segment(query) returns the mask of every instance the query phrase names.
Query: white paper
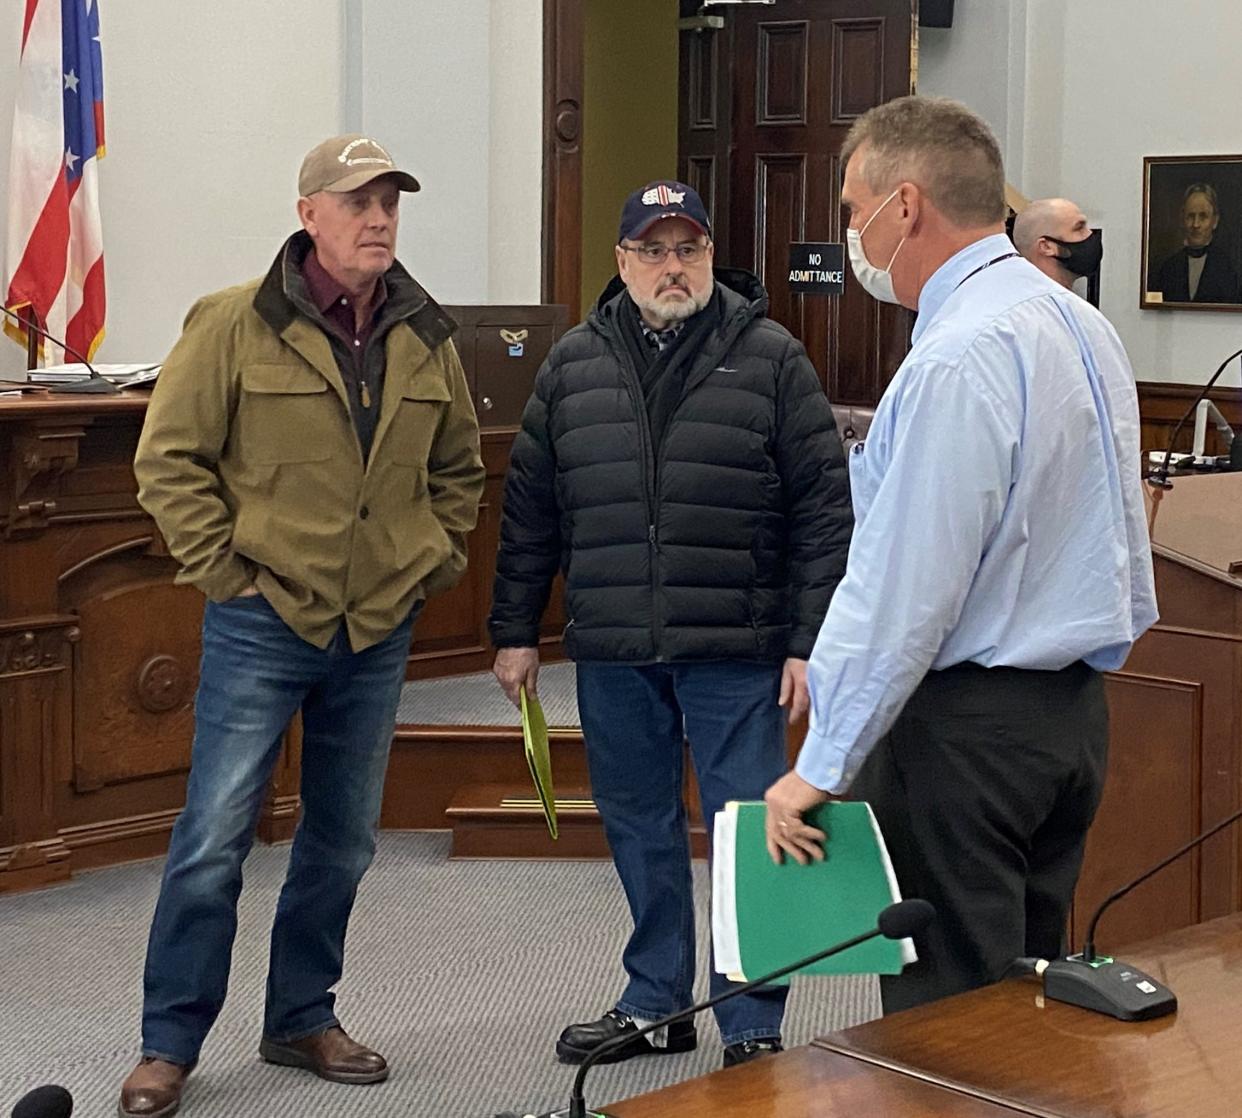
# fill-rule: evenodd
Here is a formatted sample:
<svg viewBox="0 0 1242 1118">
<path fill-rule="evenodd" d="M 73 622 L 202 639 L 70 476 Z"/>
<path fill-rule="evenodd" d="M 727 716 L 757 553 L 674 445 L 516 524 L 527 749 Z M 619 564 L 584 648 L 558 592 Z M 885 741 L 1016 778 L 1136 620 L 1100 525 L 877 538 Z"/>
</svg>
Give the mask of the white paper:
<svg viewBox="0 0 1242 1118">
<path fill-rule="evenodd" d="M 160 363 L 95 364 L 94 368 L 101 376 L 117 385 L 137 385 L 155 380 L 161 367 Z M 58 365 L 52 365 L 30 371 L 30 380 L 35 383 L 71 383 L 89 379 L 90 371 L 84 363 L 69 363 Z"/>
<path fill-rule="evenodd" d="M 737 801 L 730 801 L 715 815 L 713 837 L 712 864 L 711 919 L 715 972 L 732 976 L 741 972 L 740 946 L 738 936 L 735 891 L 735 853 L 736 845 Z"/>
</svg>

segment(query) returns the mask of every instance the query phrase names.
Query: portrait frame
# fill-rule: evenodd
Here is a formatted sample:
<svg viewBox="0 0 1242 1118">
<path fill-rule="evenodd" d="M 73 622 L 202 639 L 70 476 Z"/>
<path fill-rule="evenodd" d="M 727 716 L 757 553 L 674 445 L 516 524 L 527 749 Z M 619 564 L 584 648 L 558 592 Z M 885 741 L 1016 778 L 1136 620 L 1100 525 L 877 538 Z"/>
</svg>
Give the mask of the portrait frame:
<svg viewBox="0 0 1242 1118">
<path fill-rule="evenodd" d="M 1143 161 L 1142 247 L 1140 267 L 1140 305 L 1141 309 L 1242 311 L 1242 155 L 1210 155 L 1146 156 Z M 1211 224 L 1207 243 L 1201 243 L 1205 211 L 1210 214 L 1215 199 L 1215 224 Z M 1198 186 L 1211 187 L 1210 193 L 1193 189 Z"/>
</svg>

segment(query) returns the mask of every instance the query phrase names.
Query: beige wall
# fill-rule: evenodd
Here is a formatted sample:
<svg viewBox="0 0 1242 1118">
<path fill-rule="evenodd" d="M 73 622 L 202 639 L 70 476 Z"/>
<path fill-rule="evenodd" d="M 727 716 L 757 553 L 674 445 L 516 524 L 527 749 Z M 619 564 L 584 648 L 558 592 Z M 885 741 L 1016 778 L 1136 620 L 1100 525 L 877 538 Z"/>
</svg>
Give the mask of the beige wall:
<svg viewBox="0 0 1242 1118">
<path fill-rule="evenodd" d="M 677 176 L 678 60 L 677 5 L 670 0 L 587 0 L 584 69 L 583 215 L 582 242 L 582 312 L 584 317 L 616 270 L 614 254 L 620 208 L 629 193 L 649 180 Z"/>
</svg>

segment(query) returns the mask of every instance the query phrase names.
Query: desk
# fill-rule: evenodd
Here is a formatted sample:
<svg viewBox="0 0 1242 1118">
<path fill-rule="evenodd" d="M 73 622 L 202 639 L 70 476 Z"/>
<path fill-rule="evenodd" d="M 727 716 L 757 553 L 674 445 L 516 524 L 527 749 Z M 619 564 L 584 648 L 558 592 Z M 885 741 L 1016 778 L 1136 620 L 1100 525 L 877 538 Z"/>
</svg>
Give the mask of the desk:
<svg viewBox="0 0 1242 1118">
<path fill-rule="evenodd" d="M 1242 915 L 1232 915 L 1166 935 L 1118 954 L 1167 984 L 1179 998 L 1178 1014 L 1150 1022 L 1126 1023 L 1042 998 L 1040 985 L 1033 979 L 1012 980 L 828 1035 L 812 1042 L 817 1047 L 971 1097 L 1048 1118 L 1235 1118 L 1242 1113 L 1242 1078 L 1237 1071 L 1242 1045 Z"/>
<path fill-rule="evenodd" d="M 919 1079 L 815 1047 L 802 1047 L 608 1106 L 607 1110 L 618 1118 L 720 1118 L 726 1114 L 750 1118 L 876 1118 L 899 1115 L 905 1118 L 1013 1118 L 1014 1110 Z"/>
</svg>

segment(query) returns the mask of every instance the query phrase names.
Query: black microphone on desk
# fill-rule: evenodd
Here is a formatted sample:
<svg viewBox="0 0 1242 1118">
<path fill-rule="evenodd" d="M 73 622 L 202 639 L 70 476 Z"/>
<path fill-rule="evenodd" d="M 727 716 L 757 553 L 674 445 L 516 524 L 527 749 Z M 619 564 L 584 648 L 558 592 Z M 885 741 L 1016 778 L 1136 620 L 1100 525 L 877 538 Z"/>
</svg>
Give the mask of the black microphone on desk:
<svg viewBox="0 0 1242 1118">
<path fill-rule="evenodd" d="M 1097 909 L 1088 926 L 1083 952 L 1047 963 L 1043 960 L 1029 961 L 1036 973 L 1042 975 L 1046 997 L 1109 1015 L 1124 1021 L 1148 1020 L 1176 1012 L 1177 996 L 1161 983 L 1133 966 L 1095 952 L 1095 935 L 1097 924 L 1108 907 L 1158 872 L 1242 817 L 1240 809 L 1199 835 L 1107 897 Z"/>
<path fill-rule="evenodd" d="M 62 348 L 67 354 L 83 364 L 89 372 L 89 380 L 45 385 L 49 392 L 91 394 L 116 394 L 121 390 L 97 372 L 86 357 L 63 341 L 54 337 L 32 320 L 18 314 L 6 307 L 0 306 L 0 310 L 13 319 L 24 329 L 31 330 L 43 338 Z"/>
<path fill-rule="evenodd" d="M 37 1088 L 23 1096 L 14 1107 L 11 1113 L 11 1118 L 69 1118 L 75 1106 L 70 1092 L 63 1087 L 56 1085 L 49 1085 Z"/>
<path fill-rule="evenodd" d="M 876 926 L 872 929 L 744 984 L 734 987 L 706 1001 L 693 1005 L 637 1030 L 614 1038 L 594 1048 L 580 1065 L 573 1084 L 568 1108 L 547 1113 L 537 1118 L 611 1118 L 606 1112 L 587 1111 L 583 1095 L 583 1085 L 587 1071 L 610 1053 L 638 1038 L 685 1019 L 728 999 L 748 992 L 820 960 L 847 950 L 879 936 L 898 940 L 908 938 L 924 929 L 935 917 L 935 908 L 923 899 L 907 899 L 888 906 L 878 914 Z M 519 1118 L 514 1113 L 508 1112 L 495 1118 Z"/>
<path fill-rule="evenodd" d="M 1233 359 L 1242 355 L 1242 348 L 1228 356 L 1208 380 L 1185 413 L 1175 426 L 1171 435 L 1161 464 L 1147 478 L 1148 484 L 1159 489 L 1172 489 L 1172 483 L 1169 479 L 1170 467 L 1175 442 L 1182 429 L 1195 412 L 1200 402 L 1207 397 L 1209 391 Z M 1231 462 L 1242 462 L 1242 450 L 1238 450 L 1238 441 L 1236 437 L 1231 447 Z"/>
</svg>

